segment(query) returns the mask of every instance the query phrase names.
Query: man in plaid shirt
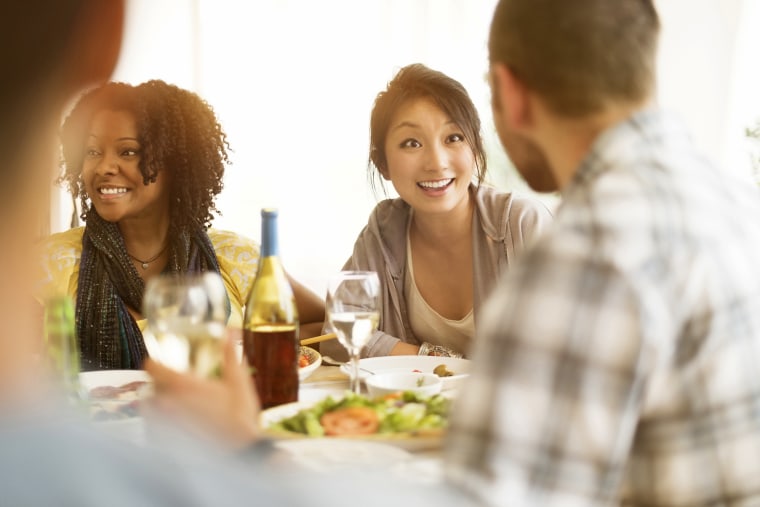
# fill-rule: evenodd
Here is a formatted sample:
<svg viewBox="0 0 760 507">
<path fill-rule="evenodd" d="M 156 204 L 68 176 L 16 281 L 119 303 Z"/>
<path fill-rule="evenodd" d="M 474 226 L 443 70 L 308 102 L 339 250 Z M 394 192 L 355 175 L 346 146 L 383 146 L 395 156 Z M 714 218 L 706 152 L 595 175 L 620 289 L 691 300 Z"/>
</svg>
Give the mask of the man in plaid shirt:
<svg viewBox="0 0 760 507">
<path fill-rule="evenodd" d="M 500 139 L 521 174 L 537 191 L 561 191 L 562 200 L 552 228 L 513 268 L 483 314 L 473 358 L 475 370 L 458 398 L 447 451 L 450 477 L 490 505 L 531 506 L 535 505 L 760 506 L 760 201 L 754 185 L 715 168 L 697 152 L 679 122 L 653 105 L 659 19 L 651 0 L 501 0 L 496 8 L 489 40 L 493 112 Z"/>
</svg>

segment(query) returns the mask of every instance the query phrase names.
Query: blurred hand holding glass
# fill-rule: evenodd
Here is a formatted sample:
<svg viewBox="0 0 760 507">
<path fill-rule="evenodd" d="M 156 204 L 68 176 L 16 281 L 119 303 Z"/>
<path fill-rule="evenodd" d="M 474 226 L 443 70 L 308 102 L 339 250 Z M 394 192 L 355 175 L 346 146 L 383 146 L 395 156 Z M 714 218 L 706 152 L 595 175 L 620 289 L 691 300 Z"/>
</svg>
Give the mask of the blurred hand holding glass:
<svg viewBox="0 0 760 507">
<path fill-rule="evenodd" d="M 356 393 L 360 393 L 359 372 L 358 363 L 361 351 L 377 328 L 379 322 L 380 288 L 379 278 L 375 272 L 365 271 L 344 271 L 329 280 L 326 302 L 327 319 L 337 336 L 339 341 L 347 350 L 351 359 L 351 390 Z"/>
<path fill-rule="evenodd" d="M 146 345 L 151 356 L 165 365 L 178 371 L 189 372 L 205 377 L 217 375 L 222 364 L 223 350 L 223 341 L 226 335 L 227 310 L 228 306 L 226 290 L 219 274 L 214 272 L 207 272 L 200 274 L 174 275 L 164 275 L 150 279 L 147 283 L 143 300 L 143 315 L 147 320 Z"/>
</svg>

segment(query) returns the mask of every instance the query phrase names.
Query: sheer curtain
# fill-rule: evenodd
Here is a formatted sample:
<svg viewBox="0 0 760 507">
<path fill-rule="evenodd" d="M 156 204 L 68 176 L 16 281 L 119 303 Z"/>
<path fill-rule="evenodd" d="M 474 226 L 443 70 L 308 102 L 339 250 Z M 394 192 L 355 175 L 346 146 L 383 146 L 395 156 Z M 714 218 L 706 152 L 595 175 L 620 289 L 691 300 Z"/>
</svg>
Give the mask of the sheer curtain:
<svg viewBox="0 0 760 507">
<path fill-rule="evenodd" d="M 760 75 L 757 64 L 757 52 L 760 48 L 760 4 L 755 0 L 657 0 L 663 25 L 659 66 L 659 98 L 661 104 L 679 113 L 690 125 L 695 140 L 709 156 L 731 175 L 742 177 L 750 176 L 750 159 L 752 147 L 744 135 L 745 128 L 753 126 L 760 117 Z"/>
<path fill-rule="evenodd" d="M 125 46 L 114 79 L 136 83 L 157 77 L 197 92 L 215 108 L 233 148 L 232 165 L 225 176 L 225 188 L 218 202 L 222 214 L 213 224 L 259 239 L 259 208 L 272 205 L 280 208 L 281 250 L 287 270 L 322 294 L 328 274 L 340 269 L 376 201 L 367 181 L 368 121 L 373 99 L 400 66 L 420 61 L 463 82 L 482 115 L 489 158 L 490 180 L 499 187 L 529 192 L 514 173 L 493 132 L 485 73 L 487 69 L 486 39 L 495 0 L 259 0 L 250 3 L 231 0 L 129 0 Z M 737 0 L 657 0 L 664 26 L 660 64 L 659 102 L 683 115 L 708 155 L 740 175 L 749 170 L 749 152 L 742 130 L 760 116 L 755 90 L 760 90 L 751 50 L 760 47 L 757 31 L 750 29 L 760 21 L 757 2 Z M 68 227 L 68 199 L 63 198 L 54 212 L 53 231 Z"/>
</svg>

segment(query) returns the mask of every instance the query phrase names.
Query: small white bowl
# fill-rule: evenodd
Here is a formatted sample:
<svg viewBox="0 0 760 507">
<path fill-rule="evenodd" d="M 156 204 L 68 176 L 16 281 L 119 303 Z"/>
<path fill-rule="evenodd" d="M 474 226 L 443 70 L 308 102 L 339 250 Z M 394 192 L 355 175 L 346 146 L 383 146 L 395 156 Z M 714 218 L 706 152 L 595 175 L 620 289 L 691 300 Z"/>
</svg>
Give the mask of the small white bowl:
<svg viewBox="0 0 760 507">
<path fill-rule="evenodd" d="M 308 365 L 303 367 L 299 367 L 299 381 L 302 381 L 309 377 L 312 373 L 318 369 L 322 362 L 322 357 L 319 352 L 312 348 L 311 347 L 301 346 L 299 352 L 307 357 L 309 361 Z"/>
<path fill-rule="evenodd" d="M 412 372 L 388 372 L 372 375 L 368 375 L 365 379 L 365 383 L 371 397 L 379 397 L 404 391 L 409 391 L 421 396 L 431 396 L 441 392 L 443 383 L 440 377 L 432 373 Z"/>
</svg>

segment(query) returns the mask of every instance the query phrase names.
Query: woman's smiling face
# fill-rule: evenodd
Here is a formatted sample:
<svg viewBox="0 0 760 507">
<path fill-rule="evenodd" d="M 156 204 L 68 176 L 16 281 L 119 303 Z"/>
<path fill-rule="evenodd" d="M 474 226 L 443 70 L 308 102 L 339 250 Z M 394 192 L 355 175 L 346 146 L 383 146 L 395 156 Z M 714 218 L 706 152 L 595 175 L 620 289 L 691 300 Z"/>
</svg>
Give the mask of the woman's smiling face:
<svg viewBox="0 0 760 507">
<path fill-rule="evenodd" d="M 384 146 L 387 165 L 381 172 L 385 178 L 391 181 L 399 196 L 419 213 L 445 213 L 461 206 L 467 206 L 469 201 L 469 187 L 475 171 L 475 156 L 462 131 L 430 98 L 420 98 L 407 101 L 393 115 Z"/>
<path fill-rule="evenodd" d="M 82 176 L 86 191 L 98 214 L 105 220 L 116 223 L 126 219 L 168 215 L 169 206 L 168 191 L 165 172 L 160 170 L 155 181 L 145 186 L 139 166 L 142 154 L 134 115 L 128 111 L 118 110 L 100 110 L 93 115 L 85 142 L 82 172 Z"/>
</svg>

